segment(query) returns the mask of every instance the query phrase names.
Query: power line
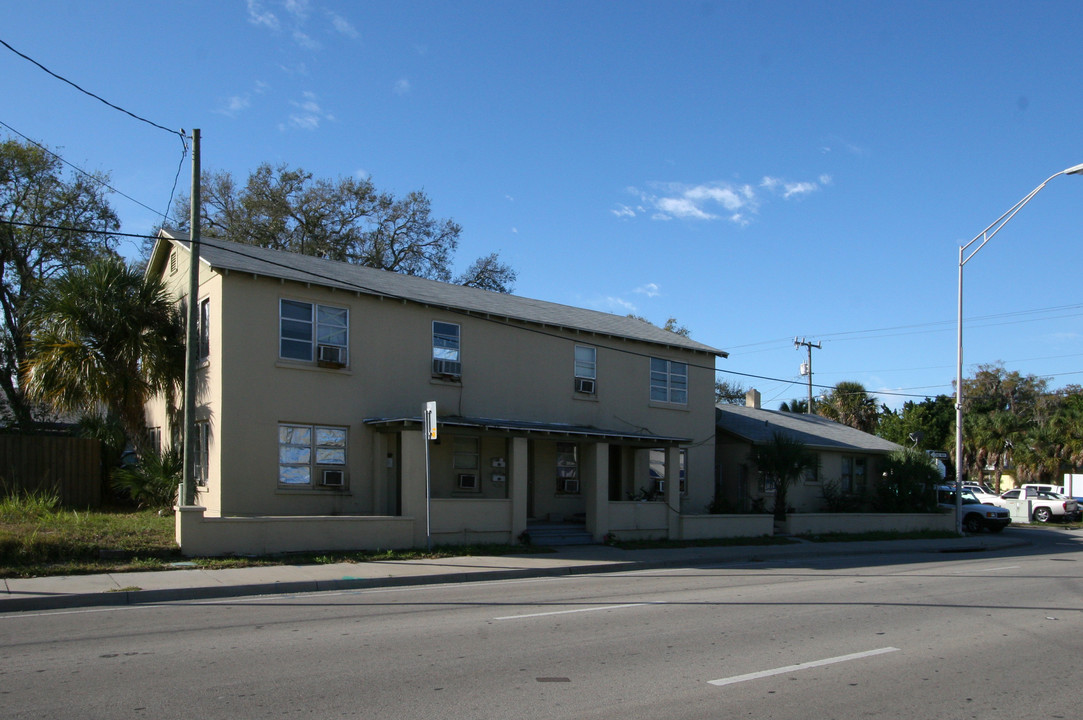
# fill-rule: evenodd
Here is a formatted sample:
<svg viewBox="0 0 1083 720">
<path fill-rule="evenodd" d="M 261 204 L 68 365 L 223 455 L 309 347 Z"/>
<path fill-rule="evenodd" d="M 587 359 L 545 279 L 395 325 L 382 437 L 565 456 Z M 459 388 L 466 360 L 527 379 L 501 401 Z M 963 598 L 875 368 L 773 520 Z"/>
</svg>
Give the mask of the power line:
<svg viewBox="0 0 1083 720">
<path fill-rule="evenodd" d="M 12 127 L 0 119 L 0 125 L 52 156 L 64 164 L 104 187 L 143 208 L 162 218 L 167 221 L 172 219 L 168 214 L 168 207 L 166 213 L 162 213 L 114 187 L 100 177 L 89 172 L 70 162 L 46 146 Z M 176 189 L 184 159 L 187 153 L 187 143 L 185 142 L 183 148 L 180 163 L 174 183 L 173 190 L 170 195 L 170 205 Z M 63 230 L 66 228 L 47 228 L 52 229 Z"/>
<path fill-rule="evenodd" d="M 135 119 L 172 134 L 179 135 L 184 141 L 184 132 L 171 129 L 133 113 L 108 101 L 49 69 L 34 59 L 14 48 L 1 38 L 0 43 L 17 55 L 30 62 L 51 76 L 70 85 L 74 88 L 116 110 L 126 114 Z"/>
</svg>

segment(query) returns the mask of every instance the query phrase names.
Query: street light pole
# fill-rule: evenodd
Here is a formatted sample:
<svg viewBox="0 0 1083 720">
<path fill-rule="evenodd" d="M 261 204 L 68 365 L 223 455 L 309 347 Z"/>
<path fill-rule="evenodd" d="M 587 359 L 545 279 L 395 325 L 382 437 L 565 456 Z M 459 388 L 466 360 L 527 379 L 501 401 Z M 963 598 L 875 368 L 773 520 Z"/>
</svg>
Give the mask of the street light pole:
<svg viewBox="0 0 1083 720">
<path fill-rule="evenodd" d="M 962 382 L 963 358 L 963 268 L 1023 207 L 1054 178 L 1062 175 L 1083 174 L 1083 163 L 1053 174 L 1034 189 L 970 241 L 959 247 L 958 275 L 957 353 L 956 396 L 956 433 L 955 444 L 956 482 L 955 486 L 956 506 L 956 531 L 962 534 L 962 507 L 961 494 L 963 479 L 963 412 Z M 980 244 L 967 255 L 968 249 L 980 240 Z"/>
</svg>

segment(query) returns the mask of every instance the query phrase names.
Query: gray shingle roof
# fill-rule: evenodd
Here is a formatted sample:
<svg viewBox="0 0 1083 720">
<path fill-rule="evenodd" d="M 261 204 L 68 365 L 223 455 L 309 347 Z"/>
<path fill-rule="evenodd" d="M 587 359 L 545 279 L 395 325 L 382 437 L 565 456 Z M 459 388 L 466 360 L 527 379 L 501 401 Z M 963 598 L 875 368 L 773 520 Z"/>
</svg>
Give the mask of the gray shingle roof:
<svg viewBox="0 0 1083 720">
<path fill-rule="evenodd" d="M 202 238 L 200 245 L 200 257 L 212 268 L 300 282 L 387 297 L 536 324 L 552 326 L 703 352 L 726 357 L 728 353 L 634 318 L 442 282 L 305 255 L 269 249 L 212 238 Z M 161 232 L 163 237 L 175 240 L 183 247 L 188 248 L 188 234 L 170 230 Z"/>
<path fill-rule="evenodd" d="M 902 448 L 895 443 L 819 416 L 768 410 L 720 403 L 716 408 L 716 428 L 754 444 L 762 444 L 770 441 L 776 431 L 815 449 L 849 451 L 886 454 Z"/>
</svg>

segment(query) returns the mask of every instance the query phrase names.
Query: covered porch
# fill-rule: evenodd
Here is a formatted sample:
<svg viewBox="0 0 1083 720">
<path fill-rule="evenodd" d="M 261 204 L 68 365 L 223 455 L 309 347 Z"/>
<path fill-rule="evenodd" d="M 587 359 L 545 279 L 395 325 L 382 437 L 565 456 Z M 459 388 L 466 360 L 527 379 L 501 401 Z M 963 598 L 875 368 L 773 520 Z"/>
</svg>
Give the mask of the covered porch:
<svg viewBox="0 0 1083 720">
<path fill-rule="evenodd" d="M 376 456 L 395 468 L 385 499 L 395 506 L 393 513 L 414 519 L 414 545 L 442 544 L 534 542 L 538 544 L 558 544 L 564 536 L 577 538 L 571 542 L 603 542 L 611 532 L 624 539 L 639 537 L 679 537 L 681 445 L 690 439 L 565 424 L 453 416 L 438 418 L 436 441 L 427 441 L 420 417 L 367 418 L 364 423 L 376 432 Z"/>
</svg>

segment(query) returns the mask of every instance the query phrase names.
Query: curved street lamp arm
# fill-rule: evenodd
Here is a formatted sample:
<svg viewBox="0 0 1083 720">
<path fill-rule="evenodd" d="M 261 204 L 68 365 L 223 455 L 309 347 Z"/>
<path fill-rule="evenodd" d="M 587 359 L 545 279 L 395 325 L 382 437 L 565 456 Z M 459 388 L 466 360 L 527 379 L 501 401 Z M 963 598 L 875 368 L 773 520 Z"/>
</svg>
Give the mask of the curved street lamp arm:
<svg viewBox="0 0 1083 720">
<path fill-rule="evenodd" d="M 1023 198 L 971 240 L 960 248 L 960 265 L 964 265 L 990 240 L 997 234 L 1004 225 L 1008 222 L 1039 192 L 1053 179 L 1062 175 L 1075 174 L 1083 174 L 1083 164 L 1079 164 L 1056 173 L 1045 180 Z M 980 245 L 963 259 L 962 255 L 964 251 L 979 240 L 983 240 Z"/>
</svg>

